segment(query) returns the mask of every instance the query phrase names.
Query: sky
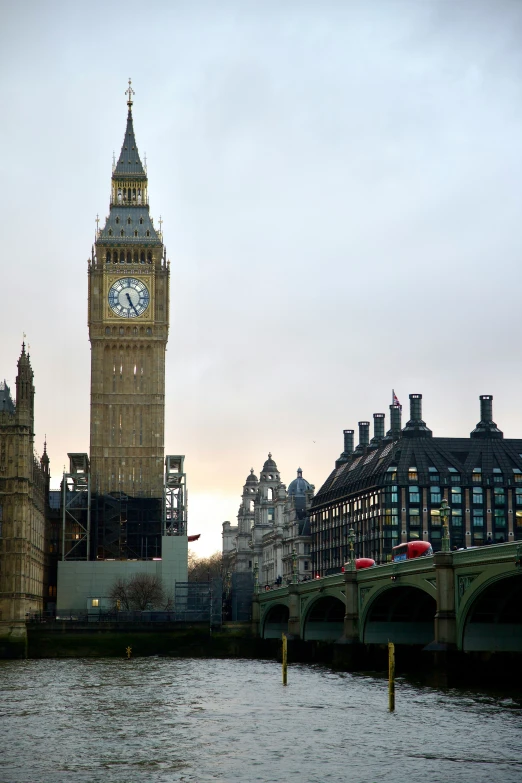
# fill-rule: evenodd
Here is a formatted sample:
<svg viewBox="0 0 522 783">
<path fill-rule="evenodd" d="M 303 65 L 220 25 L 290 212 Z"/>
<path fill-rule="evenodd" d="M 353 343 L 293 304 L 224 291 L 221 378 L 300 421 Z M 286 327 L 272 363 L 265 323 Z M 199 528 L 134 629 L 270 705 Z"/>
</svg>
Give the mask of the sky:
<svg viewBox="0 0 522 783">
<path fill-rule="evenodd" d="M 134 125 L 140 154 L 147 157 L 151 211 L 157 226 L 160 215 L 171 268 L 171 323 L 166 365 L 166 454 L 186 454 L 189 533 L 202 533 L 194 551 L 202 557 L 221 548 L 221 522 L 235 519 L 244 482 L 252 466 L 258 474 L 270 450 L 287 485 L 298 469 L 319 489 L 343 448 L 343 430 L 388 409 L 393 388 L 404 406 L 403 423 L 408 419 L 408 394 L 423 393 L 423 417 L 436 436 L 467 436 L 479 419 L 479 394 L 494 394 L 494 418 L 507 437 L 522 438 L 520 323 L 522 276 L 522 2 L 394 0 L 181 1 L 116 1 L 4 0 L 0 9 L 0 203 L 3 226 L 0 377 L 13 387 L 23 334 L 29 344 L 35 384 L 35 447 L 40 454 L 46 436 L 53 486 L 58 486 L 69 453 L 89 451 L 90 350 L 87 329 L 87 265 L 98 215 L 108 215 L 112 155 L 121 149 L 125 127 L 127 79 L 132 77 Z"/>
</svg>

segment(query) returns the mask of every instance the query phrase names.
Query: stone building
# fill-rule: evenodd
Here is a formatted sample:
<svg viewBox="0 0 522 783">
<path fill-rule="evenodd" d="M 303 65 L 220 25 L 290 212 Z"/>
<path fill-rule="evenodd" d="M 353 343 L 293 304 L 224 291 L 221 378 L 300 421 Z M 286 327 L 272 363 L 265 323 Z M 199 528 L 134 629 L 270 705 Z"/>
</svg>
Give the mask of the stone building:
<svg viewBox="0 0 522 783">
<path fill-rule="evenodd" d="M 356 557 L 372 557 L 380 564 L 390 559 L 393 545 L 416 539 L 430 541 L 435 551 L 441 549 L 442 529 L 440 511 L 441 501 L 445 497 L 450 508 L 449 531 L 451 548 L 479 546 L 485 543 L 522 540 L 522 440 L 505 438 L 492 419 L 492 395 L 480 396 L 480 421 L 467 438 L 436 438 L 422 419 L 422 394 L 410 394 L 410 419 L 403 429 L 401 423 L 401 407 L 397 404 L 390 406 L 391 429 L 384 435 L 384 413 L 374 414 L 374 437 L 369 441 L 369 421 L 359 421 L 359 445 L 353 449 L 353 430 L 345 430 L 344 450 L 331 473 L 312 501 L 310 512 L 313 570 L 322 576 L 340 571 L 350 555 L 349 531 L 353 528 Z"/>
<path fill-rule="evenodd" d="M 239 523 L 233 527 L 229 521 L 223 523 L 223 555 L 226 569 L 234 573 L 256 572 L 260 585 L 269 585 L 291 579 L 296 566 L 299 580 L 311 575 L 310 541 L 308 511 L 314 489 L 302 476 L 301 468 L 288 488 L 283 484 L 275 461 L 270 452 L 257 479 L 252 468 L 244 486 L 237 518 Z"/>
<path fill-rule="evenodd" d="M 16 381 L 16 399 L 12 400 L 10 390 L 5 381 L 0 386 L 0 637 L 8 637 L 17 623 L 24 623 L 28 615 L 42 612 L 47 598 L 48 578 L 47 572 L 48 534 L 46 519 L 50 479 L 49 462 L 45 444 L 42 458 L 38 458 L 34 451 L 34 395 L 33 374 L 29 356 L 23 344 L 19 360 Z"/>
</svg>

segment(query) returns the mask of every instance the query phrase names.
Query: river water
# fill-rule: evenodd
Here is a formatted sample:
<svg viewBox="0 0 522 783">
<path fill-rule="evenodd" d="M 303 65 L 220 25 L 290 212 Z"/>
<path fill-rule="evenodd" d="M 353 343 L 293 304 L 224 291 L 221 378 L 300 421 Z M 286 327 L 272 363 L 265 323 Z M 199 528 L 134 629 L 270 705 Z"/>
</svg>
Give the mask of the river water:
<svg viewBox="0 0 522 783">
<path fill-rule="evenodd" d="M 265 661 L 140 658 L 131 660 L 99 659 L 0 661 L 0 783 L 206 783 L 212 781 L 251 783 L 322 783 L 346 781 L 353 783 L 491 783 L 519 783 L 522 779 L 522 705 L 505 697 L 462 691 L 440 691 L 397 680 L 395 714 L 387 712 L 387 681 L 376 677 L 335 673 L 323 667 L 289 665 L 287 687 L 282 687 L 280 664 Z"/>
</svg>

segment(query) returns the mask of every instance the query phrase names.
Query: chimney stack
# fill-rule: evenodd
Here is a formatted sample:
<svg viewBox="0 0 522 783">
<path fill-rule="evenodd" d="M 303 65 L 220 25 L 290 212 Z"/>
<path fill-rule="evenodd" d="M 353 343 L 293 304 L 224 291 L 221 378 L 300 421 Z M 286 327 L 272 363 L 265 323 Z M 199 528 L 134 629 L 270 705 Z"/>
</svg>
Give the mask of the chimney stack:
<svg viewBox="0 0 522 783">
<path fill-rule="evenodd" d="M 480 400 L 481 423 L 491 423 L 493 420 L 492 407 L 493 395 L 481 395 Z"/>
<path fill-rule="evenodd" d="M 407 423 L 403 431 L 403 434 L 408 437 L 432 437 L 432 432 L 426 425 L 422 418 L 422 394 L 409 394 L 410 406 L 410 419 Z"/>
<path fill-rule="evenodd" d="M 344 438 L 344 453 L 348 456 L 352 454 L 354 449 L 354 430 L 350 429 L 345 429 L 347 430 L 343 430 Z"/>
<path fill-rule="evenodd" d="M 481 419 L 474 430 L 470 434 L 470 438 L 490 438 L 499 439 L 503 438 L 503 433 L 497 427 L 493 419 L 492 405 L 493 397 L 492 395 L 480 395 L 480 411 Z"/>
<path fill-rule="evenodd" d="M 356 454 L 362 454 L 369 444 L 369 439 L 370 421 L 358 421 L 359 433 L 359 443 L 355 451 Z"/>
<path fill-rule="evenodd" d="M 389 406 L 390 412 L 390 429 L 386 435 L 394 440 L 398 439 L 401 435 L 401 408 L 400 404 L 393 404 Z"/>
<path fill-rule="evenodd" d="M 385 413 L 373 413 L 374 427 L 374 435 L 371 441 L 370 445 L 374 446 L 378 446 L 381 441 L 383 440 L 385 432 Z"/>
<path fill-rule="evenodd" d="M 345 429 L 347 430 L 343 430 L 344 438 L 344 450 L 338 459 L 335 464 L 338 468 L 343 464 L 349 461 L 354 451 L 354 430 L 350 429 Z"/>
</svg>

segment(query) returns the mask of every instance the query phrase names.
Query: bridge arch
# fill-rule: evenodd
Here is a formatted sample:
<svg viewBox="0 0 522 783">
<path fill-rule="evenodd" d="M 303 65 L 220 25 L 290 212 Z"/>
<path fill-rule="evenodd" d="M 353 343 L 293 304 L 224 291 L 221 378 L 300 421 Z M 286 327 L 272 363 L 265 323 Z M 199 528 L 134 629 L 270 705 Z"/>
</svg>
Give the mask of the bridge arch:
<svg viewBox="0 0 522 783">
<path fill-rule="evenodd" d="M 483 584 L 470 603 L 461 624 L 460 649 L 466 652 L 483 651 L 522 652 L 522 574 L 516 573 L 491 579 Z"/>
<path fill-rule="evenodd" d="M 273 638 L 281 639 L 282 633 L 288 634 L 289 607 L 281 603 L 277 603 L 271 605 L 267 611 L 263 623 L 263 629 L 262 638 L 268 639 Z"/>
<path fill-rule="evenodd" d="M 402 584 L 385 588 L 377 593 L 367 608 L 364 617 L 361 622 L 361 640 L 365 643 L 382 644 L 393 642 L 398 644 L 421 645 L 429 644 L 435 637 L 434 619 L 436 611 L 436 598 L 426 590 L 416 586 Z"/>
<path fill-rule="evenodd" d="M 306 613 L 303 624 L 303 639 L 306 641 L 316 640 L 327 641 L 336 641 L 343 635 L 344 627 L 344 616 L 346 611 L 344 601 L 332 595 L 327 595 L 320 597 L 311 604 Z"/>
</svg>

